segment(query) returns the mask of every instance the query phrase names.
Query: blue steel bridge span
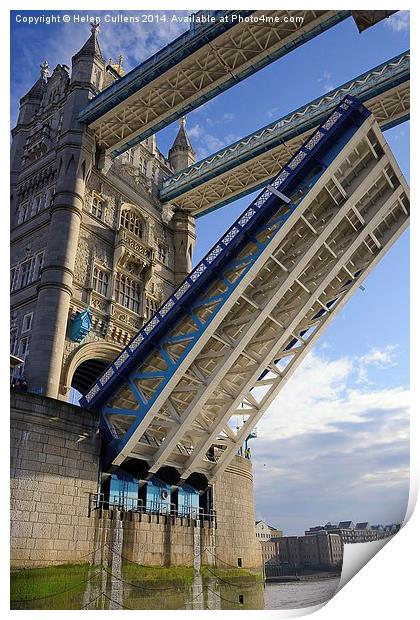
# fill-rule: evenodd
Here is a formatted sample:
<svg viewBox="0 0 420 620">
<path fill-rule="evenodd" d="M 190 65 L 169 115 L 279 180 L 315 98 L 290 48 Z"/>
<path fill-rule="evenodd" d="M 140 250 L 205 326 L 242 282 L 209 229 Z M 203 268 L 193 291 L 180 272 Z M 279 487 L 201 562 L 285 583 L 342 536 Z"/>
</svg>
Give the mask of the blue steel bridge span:
<svg viewBox="0 0 420 620">
<path fill-rule="evenodd" d="M 99 378 L 81 401 L 83 407 L 99 409 L 104 446 L 102 458 L 104 472 L 133 462 L 146 469 L 148 477 L 158 474 L 162 467 L 172 467 L 183 481 L 193 474 L 202 473 L 210 483 L 219 476 L 311 347 L 365 278 L 408 225 L 409 213 L 408 187 L 371 112 L 350 95 L 335 108 L 226 233 Z M 238 413 L 243 421 L 237 426 Z"/>
</svg>

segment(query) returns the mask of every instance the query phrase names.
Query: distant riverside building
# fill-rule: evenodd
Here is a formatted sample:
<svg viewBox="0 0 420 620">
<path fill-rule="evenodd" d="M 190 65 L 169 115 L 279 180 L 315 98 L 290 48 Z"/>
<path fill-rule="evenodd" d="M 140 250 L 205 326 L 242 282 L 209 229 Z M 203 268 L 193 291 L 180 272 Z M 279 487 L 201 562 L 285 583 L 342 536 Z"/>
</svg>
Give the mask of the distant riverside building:
<svg viewBox="0 0 420 620">
<path fill-rule="evenodd" d="M 343 557 L 343 546 L 339 534 L 322 531 L 310 536 L 287 536 L 279 538 L 276 543 L 278 550 L 276 561 L 280 564 L 287 564 L 296 568 L 333 568 L 337 567 L 341 564 Z M 271 562 L 275 562 L 272 558 Z"/>
<path fill-rule="evenodd" d="M 283 536 L 283 531 L 271 526 L 269 526 L 269 527 L 271 531 L 271 538 L 273 539 L 278 538 Z"/>
<path fill-rule="evenodd" d="M 274 540 L 261 541 L 262 556 L 263 564 L 274 560 L 278 555 L 278 543 Z"/>
<path fill-rule="evenodd" d="M 256 536 L 261 543 L 262 558 L 263 564 L 271 561 L 275 561 L 279 553 L 278 542 L 283 535 L 282 531 L 272 526 L 261 520 L 255 522 Z"/>
<path fill-rule="evenodd" d="M 317 535 L 321 533 L 334 533 L 339 535 L 343 543 L 356 543 L 367 542 L 380 539 L 394 534 L 398 532 L 400 528 L 400 524 L 378 525 L 371 525 L 367 522 L 363 522 L 355 523 L 351 521 L 342 521 L 338 523 L 329 522 L 323 526 L 318 526 L 312 527 L 305 531 L 305 536 Z"/>
<path fill-rule="evenodd" d="M 274 537 L 280 537 L 283 535 L 282 531 L 272 526 L 261 520 L 255 522 L 256 537 L 261 541 L 268 541 Z"/>
</svg>

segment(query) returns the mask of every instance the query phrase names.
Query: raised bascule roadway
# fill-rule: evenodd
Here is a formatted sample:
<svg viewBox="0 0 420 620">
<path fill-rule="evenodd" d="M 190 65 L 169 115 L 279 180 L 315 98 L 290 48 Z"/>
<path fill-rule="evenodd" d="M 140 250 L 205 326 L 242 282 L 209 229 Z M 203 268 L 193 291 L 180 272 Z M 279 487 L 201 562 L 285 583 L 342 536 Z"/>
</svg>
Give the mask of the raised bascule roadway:
<svg viewBox="0 0 420 620">
<path fill-rule="evenodd" d="M 409 215 L 408 187 L 372 113 L 350 95 L 337 106 L 290 159 L 271 182 L 101 376 L 80 403 L 87 408 L 99 408 L 104 445 L 103 473 L 135 461 L 143 479 L 159 473 L 161 467 L 173 467 L 183 481 L 200 472 L 211 484 L 219 476 L 312 346 L 366 277 L 408 225 Z"/>
</svg>

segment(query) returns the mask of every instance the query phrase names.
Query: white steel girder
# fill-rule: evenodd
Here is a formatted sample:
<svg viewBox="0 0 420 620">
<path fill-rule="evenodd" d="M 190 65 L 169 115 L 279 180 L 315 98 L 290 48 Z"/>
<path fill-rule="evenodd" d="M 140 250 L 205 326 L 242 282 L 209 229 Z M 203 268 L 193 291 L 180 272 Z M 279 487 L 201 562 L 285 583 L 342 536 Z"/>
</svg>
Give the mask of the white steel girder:
<svg viewBox="0 0 420 620">
<path fill-rule="evenodd" d="M 268 182 L 306 140 L 313 130 L 311 129 L 290 139 L 273 148 L 258 155 L 196 186 L 175 198 L 171 199 L 170 203 L 173 208 L 187 211 L 197 215 L 210 211 L 219 205 L 232 200 L 237 196 L 251 192 L 266 182 Z M 366 107 L 372 112 L 381 127 L 396 123 L 410 112 L 410 82 L 407 81 L 365 102 Z M 192 173 L 194 169 L 190 169 L 184 173 L 182 171 L 179 175 Z"/>
<path fill-rule="evenodd" d="M 335 11 L 286 10 L 272 11 L 255 11 L 253 17 L 279 18 L 277 22 L 264 21 L 240 22 L 209 42 L 121 102 L 89 124 L 99 142 L 108 152 L 113 151 L 124 145 L 139 134 L 156 125 L 167 117 L 211 92 L 216 92 L 227 82 L 245 72 L 251 67 L 255 67 L 271 56 L 276 57 L 282 48 L 287 49 L 330 19 L 334 19 Z"/>
<path fill-rule="evenodd" d="M 153 405 L 113 460 L 113 465 L 120 465 L 127 457 L 147 461 L 151 475 L 165 465 L 176 467 L 184 480 L 193 472 L 203 472 L 211 483 L 222 472 L 247 436 L 321 333 L 408 224 L 409 199 L 408 188 L 395 160 L 374 118 L 370 115 L 298 204 L 299 195 L 290 197 L 298 206 L 281 226 L 276 223 L 285 205 L 241 252 L 234 263 L 195 304 L 193 311 L 171 330 L 172 341 L 165 351 L 156 352 L 143 361 L 134 386 Z M 124 386 L 113 394 L 107 409 L 117 436 L 122 437 L 130 429 L 131 420 L 126 411 L 137 406 L 131 390 Z M 165 356 L 180 360 L 191 332 L 210 314 L 214 317 L 158 393 Z M 240 282 L 222 305 L 218 305 L 230 283 Z M 244 421 L 240 428 L 236 427 L 238 414 Z M 258 255 L 258 242 L 265 248 Z M 245 276 L 241 275 L 247 265 L 251 265 Z"/>
</svg>

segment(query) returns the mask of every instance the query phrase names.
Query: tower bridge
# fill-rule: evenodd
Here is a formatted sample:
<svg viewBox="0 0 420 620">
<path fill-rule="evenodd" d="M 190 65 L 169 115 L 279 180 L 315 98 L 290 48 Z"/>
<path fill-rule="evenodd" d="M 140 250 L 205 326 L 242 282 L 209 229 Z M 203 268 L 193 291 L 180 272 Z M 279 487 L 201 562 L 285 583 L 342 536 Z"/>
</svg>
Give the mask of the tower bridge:
<svg viewBox="0 0 420 620">
<path fill-rule="evenodd" d="M 130 148 L 154 133 L 250 75 L 352 15 L 360 32 L 391 15 L 395 11 L 291 11 L 287 10 L 265 11 L 214 11 L 208 12 L 215 18 L 214 22 L 199 24 L 193 23 L 189 30 L 108 88 L 94 97 L 79 115 L 79 120 L 87 124 L 94 132 L 98 142 L 106 152 L 117 155 Z M 245 19 L 252 16 L 252 22 Z"/>
<path fill-rule="evenodd" d="M 11 352 L 19 362 L 12 372 L 21 381 L 12 398 L 12 561 L 15 568 L 81 561 L 121 523 L 124 533 L 123 556 L 141 564 L 188 564 L 195 555 L 202 510 L 212 517 L 201 530 L 202 545 L 213 548 L 218 565 L 260 569 L 261 549 L 256 537 L 251 461 L 235 455 L 306 354 L 361 283 L 408 225 L 409 211 L 408 187 L 380 130 L 405 120 L 409 112 L 408 52 L 397 57 L 197 164 L 184 122 L 166 156 L 159 150 L 154 132 L 271 62 L 352 15 L 360 32 L 388 16 L 393 11 L 265 11 L 284 20 L 275 27 L 256 20 L 261 11 L 239 11 L 254 20 L 193 23 L 189 31 L 125 76 L 120 61 L 107 63 L 101 52 L 97 24 L 69 66 L 57 65 L 52 74 L 44 61 L 37 81 L 21 99 L 11 150 Z M 196 217 L 262 185 L 267 186 L 195 268 L 191 268 Z M 125 519 L 102 519 L 104 506 L 111 511 L 114 494 L 138 507 Z M 158 513 L 143 519 L 141 512 L 155 491 L 159 499 Z M 73 390 L 87 391 L 79 409 L 67 403 Z M 167 204 L 175 207 L 173 219 L 164 217 Z M 285 20 L 293 16 L 304 17 L 304 25 Z M 207 15 L 230 16 L 231 11 L 210 11 Z M 187 495 L 195 505 L 181 506 Z"/>
<path fill-rule="evenodd" d="M 297 366 L 338 312 L 408 224 L 408 187 L 374 117 L 358 100 L 347 96 L 284 166 L 276 177 L 231 227 L 152 318 L 99 378 L 81 402 L 84 407 L 100 407 L 102 432 L 106 442 L 103 458 L 104 470 L 135 460 L 142 462 L 149 477 L 167 465 L 176 469 L 184 481 L 193 473 L 203 473 L 211 483 L 220 475 Z M 243 426 L 234 428 L 237 414 L 243 418 Z"/>
<path fill-rule="evenodd" d="M 337 88 L 202 160 L 171 176 L 164 181 L 160 196 L 161 200 L 175 208 L 186 210 L 199 217 L 234 200 L 260 188 L 271 179 L 290 156 L 307 138 L 310 133 L 344 96 L 350 94 L 357 97 L 372 112 L 383 131 L 407 120 L 410 112 L 410 55 L 407 51 L 358 76 Z"/>
</svg>

